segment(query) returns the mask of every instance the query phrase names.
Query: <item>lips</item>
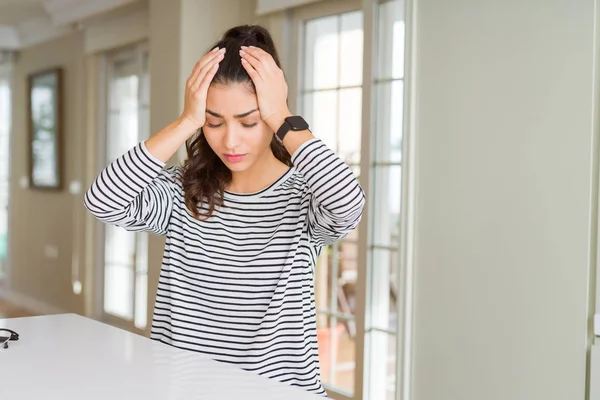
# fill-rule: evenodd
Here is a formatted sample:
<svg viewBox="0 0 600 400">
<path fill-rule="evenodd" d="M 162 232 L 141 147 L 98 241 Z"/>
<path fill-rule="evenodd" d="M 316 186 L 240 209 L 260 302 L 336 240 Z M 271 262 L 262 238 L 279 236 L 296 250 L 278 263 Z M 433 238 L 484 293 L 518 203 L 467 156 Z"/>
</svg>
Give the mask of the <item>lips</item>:
<svg viewBox="0 0 600 400">
<path fill-rule="evenodd" d="M 244 159 L 245 155 L 246 154 L 226 154 L 224 155 L 227 161 L 231 163 L 235 163 L 240 162 Z"/>
</svg>

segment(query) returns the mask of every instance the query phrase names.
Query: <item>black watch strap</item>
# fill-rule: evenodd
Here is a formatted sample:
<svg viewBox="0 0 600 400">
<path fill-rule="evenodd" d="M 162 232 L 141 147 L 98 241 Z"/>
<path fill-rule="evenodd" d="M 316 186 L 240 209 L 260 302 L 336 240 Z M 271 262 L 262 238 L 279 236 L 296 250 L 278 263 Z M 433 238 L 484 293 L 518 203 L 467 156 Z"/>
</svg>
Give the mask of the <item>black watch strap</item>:
<svg viewBox="0 0 600 400">
<path fill-rule="evenodd" d="M 295 131 L 307 130 L 309 127 L 308 123 L 300 116 L 291 116 L 286 118 L 280 128 L 277 130 L 276 135 L 281 142 L 290 130 Z"/>
<path fill-rule="evenodd" d="M 291 125 L 286 121 L 284 121 L 280 128 L 277 130 L 276 135 L 279 140 L 282 141 L 286 135 L 291 129 Z"/>
</svg>

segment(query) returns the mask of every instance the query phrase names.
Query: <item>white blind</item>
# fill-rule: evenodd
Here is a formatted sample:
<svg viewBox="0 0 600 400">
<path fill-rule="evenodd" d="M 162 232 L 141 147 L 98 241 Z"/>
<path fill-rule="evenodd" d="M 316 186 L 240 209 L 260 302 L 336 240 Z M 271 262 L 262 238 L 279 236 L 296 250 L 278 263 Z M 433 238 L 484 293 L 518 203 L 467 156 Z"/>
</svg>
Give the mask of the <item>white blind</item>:
<svg viewBox="0 0 600 400">
<path fill-rule="evenodd" d="M 323 0 L 257 0 L 256 15 L 262 15 L 274 12 L 296 7 L 307 4 L 317 2 Z"/>
</svg>

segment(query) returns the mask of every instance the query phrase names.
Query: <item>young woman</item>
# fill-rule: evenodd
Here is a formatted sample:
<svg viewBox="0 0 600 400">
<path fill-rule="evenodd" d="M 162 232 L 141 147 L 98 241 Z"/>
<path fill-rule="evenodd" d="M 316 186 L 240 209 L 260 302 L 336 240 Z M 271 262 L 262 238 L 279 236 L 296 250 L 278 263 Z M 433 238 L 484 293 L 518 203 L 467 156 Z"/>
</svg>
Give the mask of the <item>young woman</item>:
<svg viewBox="0 0 600 400">
<path fill-rule="evenodd" d="M 322 247 L 341 239 L 358 225 L 365 201 L 364 193 L 350 169 L 320 140 L 314 137 L 301 117 L 292 115 L 287 106 L 287 86 L 271 36 L 263 27 L 241 26 L 230 29 L 212 50 L 195 65 L 186 85 L 184 110 L 179 118 L 149 139 L 139 144 L 111 163 L 102 171 L 85 194 L 85 206 L 100 221 L 134 231 L 146 230 L 167 237 L 152 323 L 151 338 L 184 349 L 200 352 L 220 361 L 324 395 L 319 373 L 314 292 L 314 265 Z M 188 157 L 183 166 L 165 167 L 166 162 L 185 143 Z"/>
</svg>

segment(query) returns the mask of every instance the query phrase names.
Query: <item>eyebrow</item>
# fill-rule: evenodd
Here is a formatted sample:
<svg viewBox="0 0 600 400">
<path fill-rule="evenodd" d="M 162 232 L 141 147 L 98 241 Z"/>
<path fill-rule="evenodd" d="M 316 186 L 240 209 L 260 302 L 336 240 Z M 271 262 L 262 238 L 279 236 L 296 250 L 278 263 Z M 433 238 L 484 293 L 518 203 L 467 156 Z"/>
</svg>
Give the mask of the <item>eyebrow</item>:
<svg viewBox="0 0 600 400">
<path fill-rule="evenodd" d="M 233 117 L 239 119 L 244 118 L 258 111 L 258 109 L 255 109 L 241 114 L 235 115 Z M 206 113 L 218 118 L 224 118 L 223 116 L 215 112 L 208 109 L 206 109 Z"/>
</svg>

